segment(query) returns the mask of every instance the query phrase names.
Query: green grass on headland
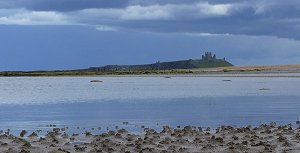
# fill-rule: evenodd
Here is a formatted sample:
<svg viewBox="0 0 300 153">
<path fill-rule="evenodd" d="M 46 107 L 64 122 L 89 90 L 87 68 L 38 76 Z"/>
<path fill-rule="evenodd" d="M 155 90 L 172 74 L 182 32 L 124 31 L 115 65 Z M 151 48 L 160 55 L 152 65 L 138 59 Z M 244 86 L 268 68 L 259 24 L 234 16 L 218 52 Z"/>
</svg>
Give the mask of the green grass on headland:
<svg viewBox="0 0 300 153">
<path fill-rule="evenodd" d="M 99 67 L 92 67 L 86 70 L 91 71 L 99 71 L 103 72 L 116 71 L 121 71 L 119 70 L 126 71 L 144 71 L 151 70 L 149 71 L 158 70 L 169 70 L 184 69 L 188 69 L 207 68 L 228 67 L 233 65 L 224 59 L 204 60 L 195 60 L 192 59 L 188 60 L 175 61 L 165 62 L 159 62 L 151 64 L 135 65 L 110 65 Z"/>
</svg>

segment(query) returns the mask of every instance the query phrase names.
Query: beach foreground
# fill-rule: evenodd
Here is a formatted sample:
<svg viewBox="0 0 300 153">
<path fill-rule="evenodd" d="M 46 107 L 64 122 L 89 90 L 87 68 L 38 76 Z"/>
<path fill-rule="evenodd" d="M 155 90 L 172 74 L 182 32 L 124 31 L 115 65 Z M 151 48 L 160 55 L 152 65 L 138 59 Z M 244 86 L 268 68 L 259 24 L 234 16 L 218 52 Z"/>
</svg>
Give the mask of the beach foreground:
<svg viewBox="0 0 300 153">
<path fill-rule="evenodd" d="M 25 153 L 29 152 L 34 153 L 39 153 L 43 152 L 52 153 L 81 152 L 168 152 L 241 152 L 247 152 L 251 153 L 266 152 L 300 152 L 300 128 L 293 128 L 292 125 L 277 126 L 275 122 L 270 124 L 263 124 L 257 127 L 251 127 L 251 126 L 236 128 L 229 126 L 222 126 L 216 129 L 204 128 L 191 126 L 171 128 L 172 127 L 165 126 L 162 131 L 158 132 L 152 129 L 142 127 L 145 132 L 138 134 L 133 134 L 124 129 L 118 129 L 97 135 L 93 135 L 89 132 L 82 134 L 73 134 L 68 136 L 67 127 L 61 128 L 54 127 L 52 131 L 48 132 L 47 135 L 43 136 L 38 135 L 39 131 L 34 132 L 30 134 L 25 131 L 21 131 L 20 136 L 14 136 L 9 133 L 9 131 L 3 131 L 0 137 L 0 152 L 11 153 Z"/>
</svg>

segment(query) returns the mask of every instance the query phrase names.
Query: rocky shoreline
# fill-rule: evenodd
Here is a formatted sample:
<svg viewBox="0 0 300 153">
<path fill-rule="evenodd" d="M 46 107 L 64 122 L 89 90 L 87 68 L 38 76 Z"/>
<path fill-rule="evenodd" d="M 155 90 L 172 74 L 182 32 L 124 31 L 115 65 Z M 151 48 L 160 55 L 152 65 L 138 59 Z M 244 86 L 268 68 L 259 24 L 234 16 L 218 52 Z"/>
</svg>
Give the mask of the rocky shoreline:
<svg viewBox="0 0 300 153">
<path fill-rule="evenodd" d="M 204 129 L 200 127 L 190 126 L 172 128 L 168 126 L 164 126 L 162 131 L 157 131 L 143 127 L 144 132 L 139 134 L 131 133 L 124 129 L 118 129 L 97 135 L 93 135 L 88 130 L 83 134 L 68 134 L 67 127 L 60 128 L 55 127 L 44 136 L 38 135 L 39 131 L 28 133 L 24 130 L 17 136 L 12 135 L 9 130 L 5 131 L 1 131 L 0 138 L 0 152 L 7 153 L 58 153 L 87 152 L 91 153 L 102 152 L 124 152 L 128 153 L 133 152 L 159 152 L 163 153 L 172 152 L 219 152 L 223 153 L 240 152 L 256 153 L 267 152 L 286 152 L 291 153 L 296 152 L 300 152 L 300 128 L 293 128 L 291 124 L 287 125 L 276 125 L 275 122 L 270 124 L 263 124 L 257 127 L 253 127 L 249 126 L 236 128 L 231 126 L 222 126 L 213 130 L 209 128 Z"/>
</svg>

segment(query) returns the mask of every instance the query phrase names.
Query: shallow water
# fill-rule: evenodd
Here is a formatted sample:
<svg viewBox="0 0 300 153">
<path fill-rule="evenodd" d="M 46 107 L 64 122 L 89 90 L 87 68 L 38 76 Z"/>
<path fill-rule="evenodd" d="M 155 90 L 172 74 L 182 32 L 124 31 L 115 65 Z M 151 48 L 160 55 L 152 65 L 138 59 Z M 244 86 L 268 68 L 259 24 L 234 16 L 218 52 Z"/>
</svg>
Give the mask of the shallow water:
<svg viewBox="0 0 300 153">
<path fill-rule="evenodd" d="M 26 129 L 30 130 L 41 129 L 48 130 L 51 123 L 61 127 L 66 126 L 70 127 L 69 131 L 78 133 L 96 128 L 93 132 L 96 133 L 112 129 L 116 126 L 123 127 L 135 131 L 141 131 L 140 125 L 144 125 L 147 127 L 158 128 L 164 125 L 181 126 L 188 125 L 217 127 L 223 124 L 241 126 L 250 124 L 253 125 L 275 121 L 281 124 L 294 123 L 300 115 L 300 97 L 299 93 L 300 85 L 300 78 L 294 78 L 238 77 L 173 77 L 169 78 L 159 77 L 24 77 L 0 78 L 0 129 L 5 129 L 9 128 L 13 131 L 18 131 L 22 129 Z M 101 83 L 91 83 L 90 80 L 101 80 Z M 126 121 L 128 124 L 121 124 Z M 96 129 L 101 126 L 101 130 Z"/>
</svg>

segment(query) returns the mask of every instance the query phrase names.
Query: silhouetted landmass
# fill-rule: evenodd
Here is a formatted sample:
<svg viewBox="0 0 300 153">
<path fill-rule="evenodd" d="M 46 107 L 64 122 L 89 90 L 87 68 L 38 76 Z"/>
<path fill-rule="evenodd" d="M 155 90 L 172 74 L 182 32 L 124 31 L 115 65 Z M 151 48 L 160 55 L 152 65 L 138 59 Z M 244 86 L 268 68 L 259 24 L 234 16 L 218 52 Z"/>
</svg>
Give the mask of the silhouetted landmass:
<svg viewBox="0 0 300 153">
<path fill-rule="evenodd" d="M 233 65 L 224 59 L 217 59 L 215 53 L 214 55 L 210 52 L 206 52 L 202 57 L 202 59 L 200 59 L 192 60 L 194 59 L 177 61 L 165 62 L 157 62 L 152 64 L 134 65 L 109 65 L 101 67 L 92 67 L 87 70 L 94 71 L 104 72 L 113 71 L 131 71 L 152 70 L 164 70 L 181 69 L 185 69 L 206 68 L 226 67 L 233 66 Z"/>
<path fill-rule="evenodd" d="M 209 68 L 224 67 L 233 66 L 232 64 L 224 60 L 218 59 L 213 61 L 195 60 L 185 60 L 181 61 L 165 62 L 158 62 L 153 64 L 135 65 L 109 65 L 101 67 L 93 67 L 89 68 L 89 70 L 94 71 L 106 72 L 109 71 L 119 71 L 123 70 L 126 71 L 133 70 L 131 71 L 150 70 L 164 70 L 181 69 L 185 69 L 204 68 Z"/>
<path fill-rule="evenodd" d="M 225 60 L 225 58 L 221 59 L 217 59 L 215 54 L 214 56 L 211 52 L 206 52 L 202 57 L 202 59 L 194 59 L 177 61 L 165 62 L 157 62 L 152 64 L 134 65 L 110 65 L 99 67 L 93 67 L 85 69 L 75 70 L 64 70 L 42 71 L 10 71 L 0 72 L 0 76 L 83 76 L 104 75 L 145 75 L 154 74 L 152 75 L 159 74 L 190 74 L 195 73 L 193 69 L 206 68 L 210 68 L 229 67 L 234 65 Z"/>
</svg>

